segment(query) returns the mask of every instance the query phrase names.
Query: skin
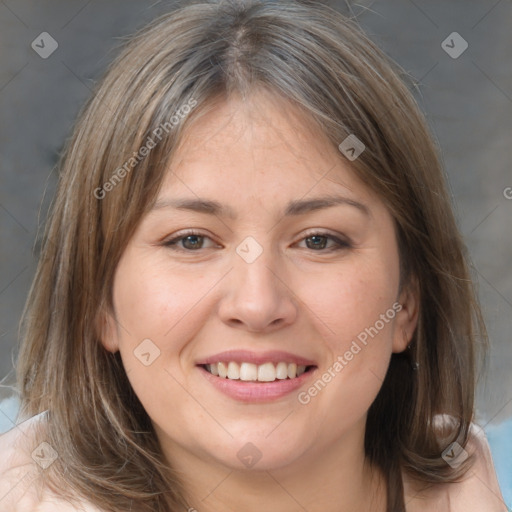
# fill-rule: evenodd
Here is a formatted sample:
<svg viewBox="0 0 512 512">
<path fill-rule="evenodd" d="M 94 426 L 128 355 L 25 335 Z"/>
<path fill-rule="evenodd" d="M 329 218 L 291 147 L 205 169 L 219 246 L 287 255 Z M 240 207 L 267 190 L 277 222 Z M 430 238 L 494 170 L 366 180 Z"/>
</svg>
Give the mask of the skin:
<svg viewBox="0 0 512 512">
<path fill-rule="evenodd" d="M 367 411 L 381 387 L 392 353 L 405 350 L 416 327 L 418 312 L 417 290 L 407 287 L 399 290 L 399 256 L 393 220 L 387 208 L 351 170 L 349 161 L 294 107 L 260 89 L 244 102 L 233 96 L 190 126 L 167 172 L 158 199 L 207 197 L 233 208 L 237 219 L 165 207 L 155 209 L 143 218 L 117 266 L 113 292 L 115 316 L 106 318 L 102 340 L 107 351 L 120 351 L 130 382 L 154 425 L 165 456 L 181 474 L 191 506 L 200 511 L 321 511 L 386 510 L 382 475 L 365 463 L 363 443 Z M 195 364 L 200 359 L 228 349 L 285 350 L 316 361 L 318 369 L 300 391 L 306 390 L 345 352 L 360 333 L 372 325 L 398 301 L 403 307 L 308 404 L 299 403 L 296 391 L 275 401 L 249 405 L 224 396 L 205 379 Z M 366 206 L 368 215 L 348 203 L 289 217 L 282 216 L 288 201 L 318 197 L 327 194 L 343 196 Z M 249 235 L 264 249 L 261 255 L 250 265 L 236 253 L 236 247 Z M 148 337 L 161 352 L 151 365 L 145 367 L 134 355 L 135 348 Z M 236 454 L 249 441 L 262 455 L 257 464 L 248 470 Z M 192 227 L 206 238 L 183 239 L 173 247 L 163 245 Z M 322 231 L 351 244 L 335 250 L 335 240 L 307 238 Z"/>
</svg>

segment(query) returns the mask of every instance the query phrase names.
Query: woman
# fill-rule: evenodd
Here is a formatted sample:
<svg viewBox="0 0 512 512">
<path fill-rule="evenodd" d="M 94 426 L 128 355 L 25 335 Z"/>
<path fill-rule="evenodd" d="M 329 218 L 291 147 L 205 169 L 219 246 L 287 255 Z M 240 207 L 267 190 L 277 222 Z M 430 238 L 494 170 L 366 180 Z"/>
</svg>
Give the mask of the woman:
<svg viewBox="0 0 512 512">
<path fill-rule="evenodd" d="M 354 511 L 391 512 L 505 510 L 485 436 L 473 422 L 477 340 L 486 334 L 467 268 L 464 246 L 454 220 L 437 153 L 421 113 L 400 77 L 403 72 L 349 21 L 325 6 L 256 0 L 248 2 L 193 3 L 158 19 L 135 36 L 109 70 L 81 115 L 62 161 L 60 180 L 36 276 L 24 315 L 24 337 L 17 367 L 24 423 L 2 437 L 2 496 L 8 510 L 215 511 Z"/>
</svg>

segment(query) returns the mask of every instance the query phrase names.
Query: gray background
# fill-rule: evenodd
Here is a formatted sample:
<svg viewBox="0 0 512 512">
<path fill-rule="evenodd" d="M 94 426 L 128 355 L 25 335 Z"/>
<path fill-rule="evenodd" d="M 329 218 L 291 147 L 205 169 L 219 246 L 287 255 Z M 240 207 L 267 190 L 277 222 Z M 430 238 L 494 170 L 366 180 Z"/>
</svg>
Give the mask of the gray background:
<svg viewBox="0 0 512 512">
<path fill-rule="evenodd" d="M 512 345 L 510 336 L 512 311 L 512 237 L 511 232 L 512 200 L 505 197 L 504 190 L 512 185 L 512 34 L 512 0 L 468 1 L 424 0 L 378 1 L 357 3 L 331 1 L 330 5 L 357 18 L 369 36 L 416 79 L 415 94 L 441 147 L 459 225 L 468 245 L 492 344 L 486 371 L 481 378 L 477 403 L 481 424 L 497 424 L 512 416 Z M 67 0 L 0 0 L 0 323 L 0 378 L 5 376 L 7 384 L 13 381 L 13 362 L 16 352 L 18 322 L 35 269 L 38 239 L 56 183 L 54 168 L 60 151 L 81 105 L 91 95 L 91 88 L 115 54 L 115 47 L 120 39 L 172 7 L 173 2 L 130 0 L 89 1 Z M 42 32 L 48 32 L 58 43 L 58 48 L 48 59 L 42 59 L 30 46 Z M 457 32 L 468 42 L 469 48 L 454 60 L 440 45 L 453 32 Z"/>
</svg>

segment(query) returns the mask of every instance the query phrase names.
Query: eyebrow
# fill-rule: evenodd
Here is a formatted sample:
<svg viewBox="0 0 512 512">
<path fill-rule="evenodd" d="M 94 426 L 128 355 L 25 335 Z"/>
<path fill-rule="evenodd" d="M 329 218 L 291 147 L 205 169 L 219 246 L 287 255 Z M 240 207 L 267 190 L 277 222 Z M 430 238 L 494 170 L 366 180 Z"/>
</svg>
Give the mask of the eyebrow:
<svg viewBox="0 0 512 512">
<path fill-rule="evenodd" d="M 173 208 L 181 210 L 186 210 L 223 217 L 227 217 L 234 220 L 237 216 L 233 209 L 216 201 L 199 198 L 187 199 L 189 198 L 177 199 L 162 198 L 155 203 L 151 211 L 168 208 Z M 369 208 L 365 205 L 357 201 L 341 196 L 324 196 L 305 200 L 294 200 L 289 202 L 285 209 L 284 216 L 296 216 L 311 212 L 339 205 L 348 205 L 356 208 L 367 216 L 371 216 Z"/>
</svg>

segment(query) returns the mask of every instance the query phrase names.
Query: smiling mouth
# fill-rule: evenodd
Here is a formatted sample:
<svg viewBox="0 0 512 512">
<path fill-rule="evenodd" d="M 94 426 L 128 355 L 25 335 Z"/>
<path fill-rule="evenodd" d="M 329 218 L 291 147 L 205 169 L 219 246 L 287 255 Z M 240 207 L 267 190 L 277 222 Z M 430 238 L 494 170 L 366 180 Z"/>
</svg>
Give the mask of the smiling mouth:
<svg viewBox="0 0 512 512">
<path fill-rule="evenodd" d="M 199 365 L 212 375 L 225 379 L 252 382 L 273 382 L 277 380 L 292 380 L 299 377 L 303 374 L 317 368 L 313 365 L 306 366 L 293 363 L 281 362 L 276 364 L 269 362 L 259 365 L 252 363 L 245 362 L 239 363 L 231 361 Z"/>
</svg>

